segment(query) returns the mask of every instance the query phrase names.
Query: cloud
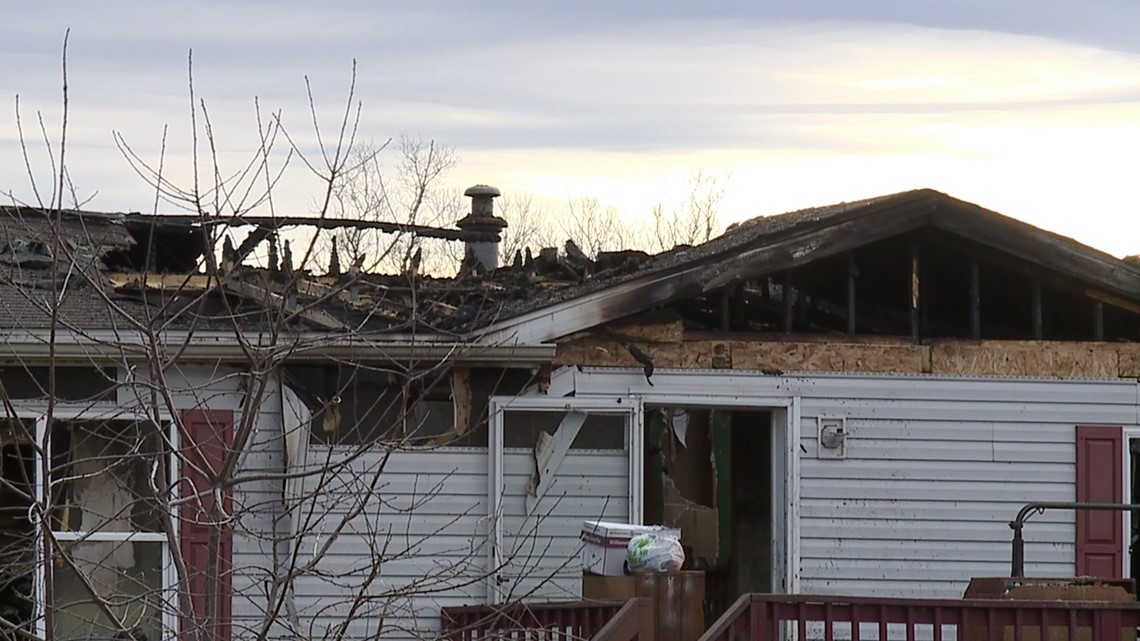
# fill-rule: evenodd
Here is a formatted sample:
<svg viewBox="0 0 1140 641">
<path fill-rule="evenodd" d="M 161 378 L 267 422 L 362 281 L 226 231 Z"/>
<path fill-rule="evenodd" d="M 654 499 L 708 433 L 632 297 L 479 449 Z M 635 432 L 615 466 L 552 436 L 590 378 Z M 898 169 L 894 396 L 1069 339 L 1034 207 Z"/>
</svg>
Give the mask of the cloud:
<svg viewBox="0 0 1140 641">
<path fill-rule="evenodd" d="M 224 173 L 237 171 L 257 153 L 255 97 L 264 119 L 279 111 L 294 141 L 308 154 L 316 152 L 305 81 L 308 77 L 326 140 L 343 112 L 354 58 L 357 63 L 356 98 L 363 104 L 360 137 L 383 140 L 406 129 L 456 146 L 463 161 L 456 182 L 494 182 L 504 189 L 533 189 L 553 210 L 569 196 L 591 194 L 631 212 L 647 211 L 697 166 L 734 173 L 725 208 L 736 218 L 921 186 L 940 188 L 1124 252 L 1122 234 L 1102 234 L 1063 215 L 1096 192 L 1098 207 L 1129 200 L 1126 171 L 1140 136 L 1133 124 L 1140 115 L 1140 62 L 1126 33 L 1140 23 L 1140 5 L 1122 0 L 1036 2 L 830 1 L 612 3 L 425 2 L 396 10 L 360 0 L 327 6 L 309 2 L 63 3 L 15 8 L 0 31 L 0 73 L 19 94 L 28 126 L 39 108 L 53 131 L 59 118 L 60 46 L 64 29 L 70 25 L 71 169 L 77 183 L 100 194 L 93 206 L 111 209 L 149 209 L 154 194 L 120 157 L 110 132 L 119 131 L 147 158 L 156 163 L 167 126 L 166 170 L 184 182 L 192 175 L 186 55 L 194 48 L 195 95 L 206 102 Z M 27 194 L 12 112 L 0 112 L 0 163 L 5 187 Z M 278 206 L 305 211 L 320 185 L 297 166 L 283 184 Z"/>
</svg>

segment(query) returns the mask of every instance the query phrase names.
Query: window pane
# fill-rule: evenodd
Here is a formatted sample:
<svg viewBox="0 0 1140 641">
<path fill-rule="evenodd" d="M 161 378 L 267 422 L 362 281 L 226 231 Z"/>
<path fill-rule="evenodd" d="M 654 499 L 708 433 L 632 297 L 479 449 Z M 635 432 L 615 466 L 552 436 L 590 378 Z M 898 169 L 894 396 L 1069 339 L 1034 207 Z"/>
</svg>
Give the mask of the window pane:
<svg viewBox="0 0 1140 641">
<path fill-rule="evenodd" d="M 146 424 L 115 421 L 70 422 L 56 421 L 52 429 L 52 528 L 57 531 L 150 532 L 160 531 L 160 509 L 152 484 L 152 478 L 161 478 L 166 468 L 158 454 L 161 448 L 160 434 L 156 428 Z"/>
<path fill-rule="evenodd" d="M 559 411 L 509 410 L 504 413 L 504 447 L 533 449 L 538 443 L 540 431 L 553 437 L 568 413 Z M 624 450 L 626 446 L 626 415 L 589 413 L 571 445 L 572 449 Z"/>
<path fill-rule="evenodd" d="M 66 543 L 51 565 L 54 589 L 48 600 L 54 607 L 53 633 L 56 640 L 122 638 L 152 641 L 163 639 L 162 630 L 163 595 L 162 542 L 90 542 Z M 130 635 L 118 634 L 125 629 Z"/>
</svg>

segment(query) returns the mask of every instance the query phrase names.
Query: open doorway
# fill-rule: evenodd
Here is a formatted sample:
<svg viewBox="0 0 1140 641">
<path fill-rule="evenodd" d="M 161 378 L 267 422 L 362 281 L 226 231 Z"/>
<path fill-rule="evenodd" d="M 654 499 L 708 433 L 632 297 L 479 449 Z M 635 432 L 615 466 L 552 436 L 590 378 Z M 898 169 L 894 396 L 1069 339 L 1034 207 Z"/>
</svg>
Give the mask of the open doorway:
<svg viewBox="0 0 1140 641">
<path fill-rule="evenodd" d="M 780 582 L 776 579 L 779 564 L 774 562 L 781 549 L 775 543 L 782 503 L 778 499 L 778 470 L 773 453 L 779 451 L 779 430 L 773 429 L 773 412 L 767 410 L 668 406 L 647 406 L 645 414 L 645 487 L 644 521 L 649 524 L 663 524 L 681 528 L 687 568 L 706 572 L 706 615 L 713 621 L 742 593 L 779 591 Z"/>
</svg>

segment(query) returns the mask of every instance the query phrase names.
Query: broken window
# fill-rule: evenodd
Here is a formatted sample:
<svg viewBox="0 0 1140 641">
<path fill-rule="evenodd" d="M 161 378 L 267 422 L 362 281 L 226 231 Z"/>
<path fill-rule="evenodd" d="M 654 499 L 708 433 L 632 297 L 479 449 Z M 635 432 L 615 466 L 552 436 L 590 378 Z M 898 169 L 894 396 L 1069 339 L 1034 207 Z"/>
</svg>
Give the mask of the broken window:
<svg viewBox="0 0 1140 641">
<path fill-rule="evenodd" d="M 169 597 L 165 568 L 170 567 L 166 536 L 161 527 L 162 504 L 158 493 L 169 468 L 164 456 L 161 430 L 148 423 L 121 421 L 54 421 L 47 435 L 49 446 L 48 520 L 55 542 L 45 568 L 51 579 L 42 597 L 53 609 L 51 633 L 55 639 L 130 638 L 162 639 L 169 624 L 163 620 L 164 604 Z"/>
<path fill-rule="evenodd" d="M 287 382 L 312 411 L 311 438 L 312 443 L 350 445 L 397 441 L 416 444 L 487 447 L 489 398 L 494 395 L 515 395 L 534 382 L 534 375 L 528 370 L 481 368 L 454 368 L 462 371 L 462 376 L 454 376 L 452 371 L 435 371 L 409 376 L 386 370 L 361 365 L 353 367 L 288 367 Z M 458 393 L 454 388 L 457 384 L 462 388 Z"/>
</svg>

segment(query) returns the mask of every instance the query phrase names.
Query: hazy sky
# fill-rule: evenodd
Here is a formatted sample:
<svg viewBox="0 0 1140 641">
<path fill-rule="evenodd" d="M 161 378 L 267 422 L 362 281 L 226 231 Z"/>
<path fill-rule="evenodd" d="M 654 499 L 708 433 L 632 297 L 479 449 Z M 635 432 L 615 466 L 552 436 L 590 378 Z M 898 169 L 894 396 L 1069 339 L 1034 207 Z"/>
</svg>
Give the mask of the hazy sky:
<svg viewBox="0 0 1140 641">
<path fill-rule="evenodd" d="M 41 111 L 53 139 L 58 131 L 61 49 L 65 29 L 71 28 L 68 62 L 70 93 L 69 166 L 75 185 L 93 209 L 151 211 L 155 196 L 117 150 L 112 132 L 119 132 L 142 156 L 157 162 L 164 126 L 169 126 L 165 172 L 187 181 L 191 174 L 186 56 L 193 49 L 196 94 L 206 101 L 225 172 L 237 171 L 257 151 L 255 97 L 265 113 L 279 110 L 293 139 L 309 151 L 313 141 L 304 78 L 309 76 L 326 135 L 335 125 L 356 59 L 362 137 L 383 140 L 405 130 L 451 144 L 462 160 L 452 178 L 459 187 L 483 181 L 508 192 L 526 190 L 553 211 L 568 199 L 588 194 L 632 217 L 679 198 L 689 172 L 731 173 L 721 215 L 726 221 L 920 187 L 939 189 L 1120 255 L 1140 252 L 1135 189 L 1140 138 L 1140 4 L 1132 0 L 965 0 L 860 0 L 745 2 L 263 2 L 102 2 L 20 3 L 8 8 L 0 32 L 0 77 L 7 104 L 0 116 L 0 188 L 32 200 L 16 129 L 15 98 L 18 93 L 31 161 L 42 183 L 51 169 L 39 138 L 36 112 Z M 277 210 L 302 213 L 314 208 L 315 186 L 297 166 L 281 182 Z"/>
</svg>

